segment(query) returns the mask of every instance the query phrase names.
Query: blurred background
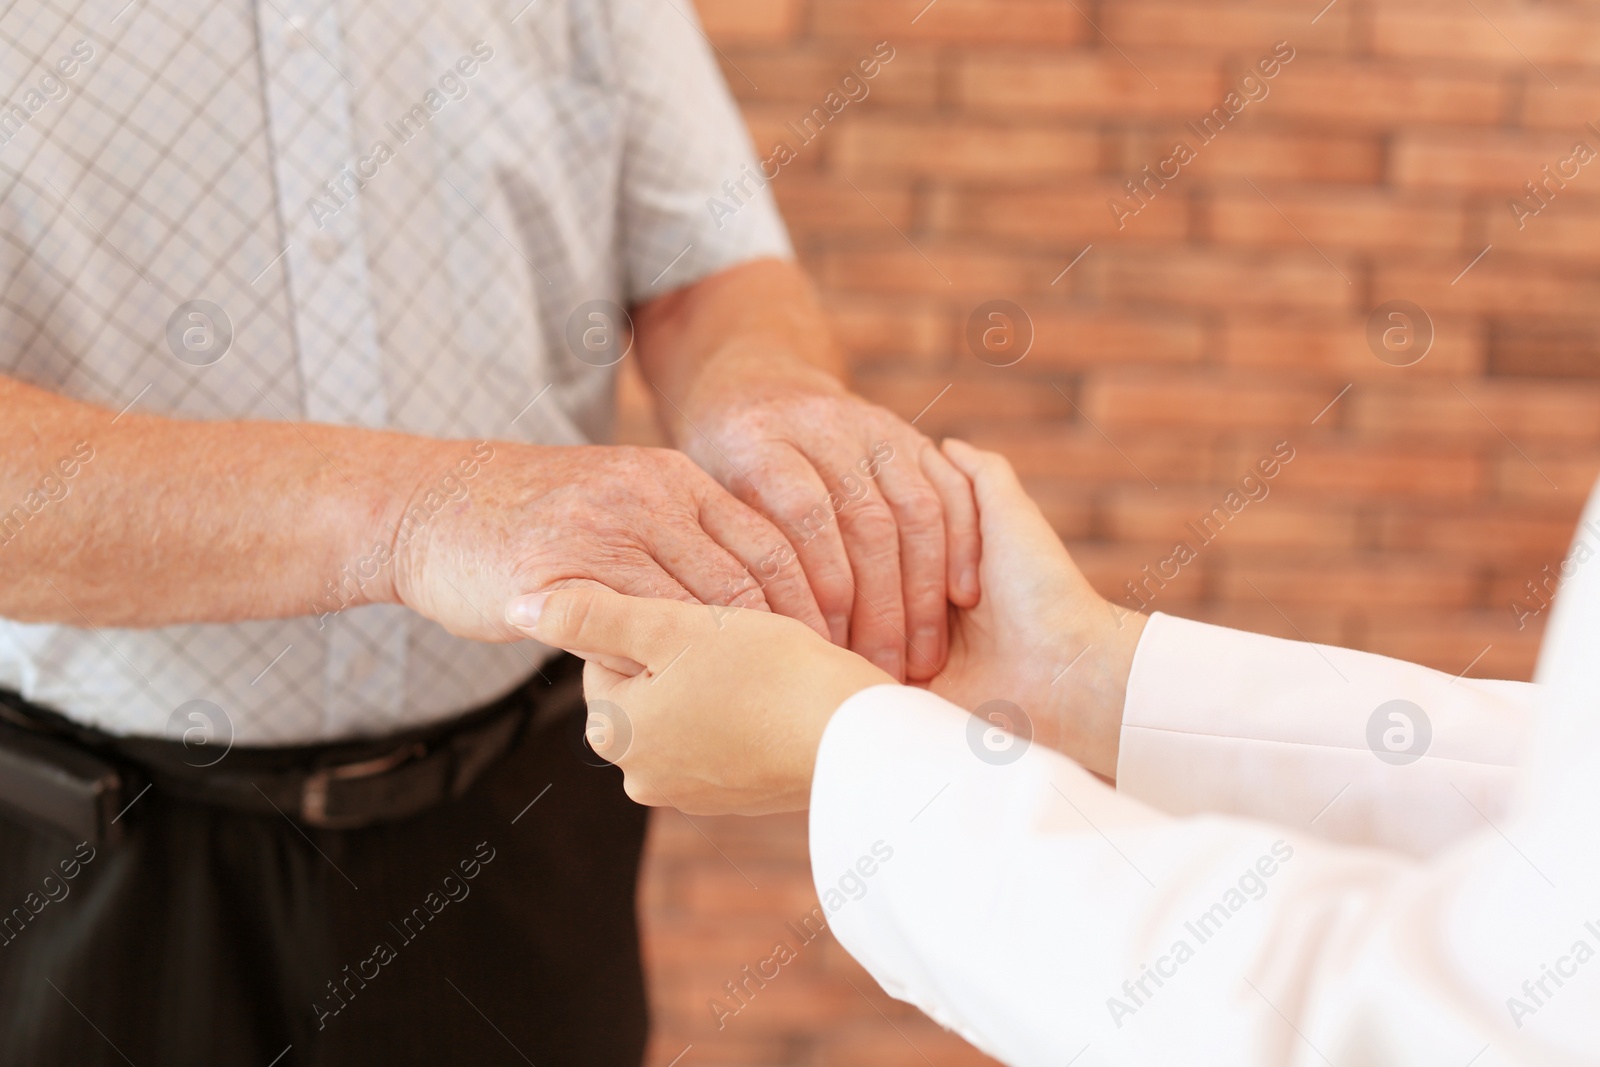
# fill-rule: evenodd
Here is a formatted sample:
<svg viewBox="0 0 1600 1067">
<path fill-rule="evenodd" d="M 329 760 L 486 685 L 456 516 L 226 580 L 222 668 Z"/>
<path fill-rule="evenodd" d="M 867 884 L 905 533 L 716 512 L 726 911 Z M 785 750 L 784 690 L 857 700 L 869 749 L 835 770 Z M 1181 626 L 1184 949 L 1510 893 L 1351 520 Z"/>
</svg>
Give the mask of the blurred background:
<svg viewBox="0 0 1600 1067">
<path fill-rule="evenodd" d="M 1154 593 L 1151 610 L 1390 654 L 1466 676 L 1530 678 L 1551 583 L 1600 462 L 1600 2 L 1307 0 L 1290 3 L 1142 0 L 699 0 L 698 10 L 763 159 L 782 141 L 794 151 L 773 185 L 803 261 L 817 280 L 861 392 L 935 435 L 955 434 L 1010 456 L 1099 590 L 1118 600 L 1188 540 L 1198 555 Z M 655 1008 L 654 1065 L 957 1065 L 989 1062 L 906 1006 L 890 1001 L 827 935 L 803 944 L 790 928 L 817 906 L 806 863 L 804 818 L 694 819 L 664 811 L 655 820 L 643 899 Z M 1188 530 L 1283 441 L 1296 457 L 1205 546 Z M 1006 359 L 968 343 L 968 323 L 981 304 L 1014 303 L 1002 327 L 1017 331 Z M 1245 105 L 1203 140 L 1194 129 L 1282 41 L 1295 57 L 1235 97 Z M 639 383 L 624 381 L 624 441 L 657 442 Z M 796 128 L 853 72 L 868 91 L 797 136 Z M 1126 182 L 1162 168 L 1180 139 L 1195 152 L 1175 177 L 1131 195 Z M 779 941 L 796 951 L 764 985 L 746 977 L 771 958 Z M 894 54 L 869 81 L 855 67 L 882 41 Z M 1409 302 L 1398 320 L 1373 312 L 1391 301 Z"/>
</svg>

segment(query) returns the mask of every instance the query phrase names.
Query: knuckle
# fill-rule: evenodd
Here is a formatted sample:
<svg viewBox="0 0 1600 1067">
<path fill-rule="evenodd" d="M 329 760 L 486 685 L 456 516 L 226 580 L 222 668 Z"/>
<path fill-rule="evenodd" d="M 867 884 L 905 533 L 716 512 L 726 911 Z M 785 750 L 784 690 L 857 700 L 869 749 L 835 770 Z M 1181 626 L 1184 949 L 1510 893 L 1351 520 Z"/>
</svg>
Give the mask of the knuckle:
<svg viewBox="0 0 1600 1067">
<path fill-rule="evenodd" d="M 930 486 L 923 484 L 905 491 L 895 503 L 895 509 L 904 524 L 915 526 L 933 526 L 941 523 L 944 516 L 944 508 L 942 500 Z"/>
<path fill-rule="evenodd" d="M 831 524 L 834 514 L 825 502 L 791 496 L 780 503 L 774 503 L 773 515 L 780 523 L 805 535 L 813 536 Z"/>
<path fill-rule="evenodd" d="M 664 473 L 672 477 L 689 478 L 704 474 L 688 455 L 678 450 L 665 448 L 652 448 L 643 451 L 648 455 L 647 469 L 640 472 L 648 478 Z"/>
<path fill-rule="evenodd" d="M 575 590 L 562 591 L 553 598 L 556 602 L 550 629 L 552 636 L 569 640 L 580 640 L 589 633 L 593 626 L 593 599 L 587 590 Z"/>
<path fill-rule="evenodd" d="M 852 519 L 853 530 L 864 550 L 875 555 L 892 554 L 898 551 L 898 526 L 893 513 L 887 505 L 874 502 L 863 506 Z"/>
</svg>

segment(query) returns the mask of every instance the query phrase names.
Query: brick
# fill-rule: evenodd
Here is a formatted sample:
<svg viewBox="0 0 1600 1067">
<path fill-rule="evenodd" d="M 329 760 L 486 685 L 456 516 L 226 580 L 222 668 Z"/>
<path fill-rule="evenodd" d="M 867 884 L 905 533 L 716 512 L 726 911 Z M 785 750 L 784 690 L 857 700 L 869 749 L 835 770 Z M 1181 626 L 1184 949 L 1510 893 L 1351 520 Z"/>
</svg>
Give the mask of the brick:
<svg viewBox="0 0 1600 1067">
<path fill-rule="evenodd" d="M 1493 64 L 1520 72 L 1529 70 L 1529 63 L 1591 65 L 1600 50 L 1600 25 L 1590 7 L 1494 3 L 1483 0 L 1477 12 L 1470 6 L 1381 3 L 1372 14 L 1371 47 L 1376 54 L 1404 59 L 1436 59 Z"/>
<path fill-rule="evenodd" d="M 786 921 L 797 921 L 800 915 L 784 920 L 776 909 L 766 913 L 751 911 L 741 915 L 723 917 L 721 912 L 694 912 L 681 915 L 672 922 L 650 932 L 652 946 L 676 961 L 680 971 L 699 974 L 720 982 L 733 978 L 744 965 L 769 956 L 776 939 L 787 935 L 781 925 Z M 686 881 L 701 881 L 705 867 L 687 871 Z M 683 1020 L 698 1025 L 703 1005 L 695 1005 L 696 1010 Z M 802 951 L 810 954 L 811 946 L 806 946 Z"/>
<path fill-rule="evenodd" d="M 1578 562 L 1571 555 L 1573 542 L 1569 534 L 1561 543 L 1558 551 L 1542 556 L 1497 560 L 1490 566 L 1486 602 L 1506 630 L 1520 635 L 1539 634 L 1547 623 L 1554 603 L 1559 596 L 1564 568 L 1569 576 Z M 1592 552 L 1597 548 L 1593 535 L 1585 539 Z"/>
<path fill-rule="evenodd" d="M 1516 317 L 1569 315 L 1574 308 L 1595 307 L 1600 299 L 1600 279 L 1545 261 L 1518 256 L 1510 247 L 1494 247 L 1476 263 L 1472 263 L 1482 249 L 1448 260 L 1437 258 L 1379 261 L 1373 283 L 1373 299 L 1378 303 L 1401 298 L 1415 302 L 1436 319 L 1451 314 L 1471 314 Z"/>
<path fill-rule="evenodd" d="M 1045 308 L 1029 313 L 1035 328 L 1035 344 L 1027 357 L 1030 371 L 1043 367 L 1095 370 L 1131 364 L 1196 364 L 1204 359 L 1206 334 L 1203 324 L 1196 317 L 1165 312 L 1140 314 L 1083 310 L 1057 310 Z"/>
<path fill-rule="evenodd" d="M 966 436 L 970 427 L 1021 420 L 1036 421 L 1068 418 L 1073 408 L 1058 392 L 1034 380 L 997 373 L 985 376 L 963 376 L 906 373 L 872 369 L 856 375 L 855 385 L 862 395 L 910 420 L 926 408 L 916 428 L 932 436 L 954 433 Z M 952 388 L 941 397 L 946 385 Z"/>
<path fill-rule="evenodd" d="M 1363 62 L 1304 56 L 1286 67 L 1276 79 L 1266 83 L 1270 94 L 1259 103 L 1276 118 L 1335 125 L 1384 128 L 1412 124 L 1485 125 L 1503 122 L 1508 104 L 1508 89 L 1504 80 L 1489 80 L 1476 73 L 1442 73 L 1418 68 L 1416 64 Z"/>
<path fill-rule="evenodd" d="M 910 1027 L 901 1026 L 899 1032 L 892 1028 L 876 1028 L 857 1034 L 847 1032 L 835 1035 L 820 1048 L 814 1062 L 817 1067 L 926 1067 L 930 1062 L 946 1067 L 988 1067 L 996 1062 L 973 1048 L 956 1035 L 925 1024 L 914 1024 Z"/>
<path fill-rule="evenodd" d="M 800 26 L 802 5 L 801 0 L 696 0 L 695 4 L 706 35 L 719 45 L 756 42 L 763 43 L 781 43 L 793 37 Z"/>
<path fill-rule="evenodd" d="M 858 114 L 857 121 L 841 126 L 836 139 L 837 166 L 853 177 L 930 176 L 944 180 L 979 179 L 1010 181 L 1066 177 L 1092 172 L 1098 163 L 1098 135 L 1092 130 L 1075 130 L 1036 126 L 997 126 L 991 123 L 914 121 Z"/>
<path fill-rule="evenodd" d="M 783 869 L 751 862 L 748 858 L 742 863 L 725 862 L 719 866 L 713 864 L 703 867 L 685 887 L 684 906 L 690 911 L 738 918 L 744 916 L 803 916 L 817 905 L 814 888 L 785 878 Z M 783 920 L 777 919 L 770 923 L 776 937 Z"/>
<path fill-rule="evenodd" d="M 1525 633 L 1517 633 L 1508 608 L 1503 615 L 1495 611 L 1456 613 L 1442 619 L 1438 613 L 1407 611 L 1376 613 L 1365 626 L 1365 635 L 1356 647 L 1427 666 L 1454 676 L 1465 672 L 1465 677 L 1531 681 L 1538 651 L 1539 628 L 1531 625 Z"/>
<path fill-rule="evenodd" d="M 1117 52 L 1096 49 L 1047 57 L 981 54 L 965 59 L 957 69 L 956 98 L 964 107 L 1007 114 L 1020 113 L 1074 116 L 1171 117 L 1195 115 L 1215 105 L 1225 92 L 1214 64 L 1184 59 L 1172 53 L 1157 55 L 1143 53 L 1126 58 Z"/>
<path fill-rule="evenodd" d="M 1095 377 L 1085 384 L 1083 405 L 1089 417 L 1103 427 L 1183 426 L 1191 430 L 1236 431 L 1243 429 L 1292 429 L 1307 425 L 1326 400 L 1322 391 L 1311 387 L 1263 381 L 1258 377 L 1182 374 L 1173 372 L 1159 375 L 1106 374 Z"/>
<path fill-rule="evenodd" d="M 1303 549 L 1352 549 L 1357 547 L 1357 516 L 1348 509 L 1319 506 L 1305 498 L 1289 499 L 1274 489 L 1280 477 L 1255 483 L 1266 488 L 1266 495 L 1249 503 L 1224 523 L 1213 516 L 1216 507 L 1228 511 L 1222 499 L 1238 485 L 1170 489 L 1159 494 L 1124 491 L 1114 494 L 1107 508 L 1106 534 L 1118 540 L 1140 540 L 1171 544 L 1183 541 L 1201 555 L 1222 555 L 1264 547 Z"/>
<path fill-rule="evenodd" d="M 698 1032 L 688 1034 L 653 1024 L 649 1047 L 645 1061 L 651 1067 L 667 1067 L 676 1060 L 681 1063 L 688 1062 L 686 1057 L 679 1059 L 690 1044 L 697 1044 L 692 1062 L 698 1067 L 748 1067 L 752 1063 L 779 1063 L 786 1057 L 790 1046 L 779 1037 L 760 1032 L 746 1037 L 717 1033 L 715 1041 L 693 1042 Z M 652 1023 L 656 1022 L 666 1005 L 660 1004 L 652 1009 Z"/>
<path fill-rule="evenodd" d="M 1293 560 L 1279 560 L 1269 557 L 1218 563 L 1218 590 L 1228 599 L 1265 601 L 1282 609 L 1293 619 L 1295 613 L 1286 609 L 1304 604 L 1358 608 L 1373 612 L 1397 608 L 1459 608 L 1473 604 L 1477 578 L 1461 568 L 1426 557 L 1409 557 L 1393 553 L 1367 557 L 1297 553 Z"/>
<path fill-rule="evenodd" d="M 1121 365 L 1190 365 L 1202 361 L 1204 337 L 1201 324 L 1181 315 L 1137 315 L 1059 309 L 1027 298 L 1009 312 L 985 307 L 990 303 L 973 298 L 958 308 L 950 323 L 950 346 L 960 363 L 971 363 L 970 333 L 1009 324 L 1019 347 L 1032 329 L 1030 347 L 1012 349 L 1000 371 L 1015 366 L 1020 374 L 1048 374 L 1061 370 L 1092 370 Z M 1011 323 L 1004 323 L 997 315 L 1010 315 Z"/>
<path fill-rule="evenodd" d="M 1600 204 L 1578 200 L 1579 191 L 1600 193 L 1600 160 L 1578 172 L 1580 177 L 1565 189 L 1557 189 L 1545 205 L 1531 197 L 1506 197 L 1485 208 L 1487 241 L 1517 254 L 1580 264 L 1591 268 L 1600 267 Z M 1514 212 L 1508 205 L 1512 199 L 1532 210 L 1538 208 L 1536 215 Z"/>
<path fill-rule="evenodd" d="M 1522 121 L 1529 128 L 1561 131 L 1586 140 L 1600 148 L 1592 138 L 1598 136 L 1585 125 L 1591 122 L 1600 125 L 1600 75 L 1592 71 L 1566 70 L 1561 73 L 1558 89 L 1536 76 L 1526 79 L 1523 94 Z"/>
<path fill-rule="evenodd" d="M 804 145 L 787 124 L 800 117 L 798 107 L 779 105 L 747 105 L 743 113 L 757 160 L 784 159 L 781 155 L 775 157 L 775 151 L 779 145 L 788 146 L 794 156 L 781 163 L 780 175 L 789 176 L 797 171 L 813 171 L 822 165 L 825 150 L 837 139 L 838 123 L 832 124 Z M 735 178 L 737 174 L 730 174 L 727 178 Z"/>
<path fill-rule="evenodd" d="M 1569 378 L 1600 380 L 1600 324 L 1581 320 L 1564 324 L 1555 322 L 1524 328 L 1513 322 L 1498 324 L 1492 334 L 1489 358 L 1489 373 L 1497 377 Z"/>
<path fill-rule="evenodd" d="M 1535 502 L 1541 505 L 1554 502 L 1564 504 L 1574 520 L 1600 479 L 1600 455 L 1593 452 L 1555 451 L 1533 447 L 1520 454 L 1515 452 L 1493 457 L 1489 463 L 1489 484 L 1495 496 L 1508 499 Z"/>
<path fill-rule="evenodd" d="M 1600 388 L 1571 383 L 1555 386 L 1504 382 L 1490 387 L 1480 383 L 1468 383 L 1465 387 L 1436 384 L 1423 391 L 1367 389 L 1351 395 L 1349 427 L 1368 438 L 1425 439 L 1436 441 L 1447 438 L 1457 443 L 1480 442 L 1504 448 L 1510 453 L 1535 441 L 1600 443 L 1600 421 L 1593 418 L 1600 401 Z M 1527 476 L 1535 479 L 1543 477 L 1531 468 Z"/>
<path fill-rule="evenodd" d="M 1378 523 L 1379 548 L 1442 554 L 1488 563 L 1505 562 L 1515 558 L 1536 559 L 1560 558 L 1570 540 L 1574 524 L 1569 516 L 1531 513 L 1525 509 L 1505 509 L 1494 511 L 1479 510 L 1474 513 L 1436 514 L 1395 513 L 1381 516 Z"/>
<path fill-rule="evenodd" d="M 1337 268 L 1311 249 L 1244 253 L 1229 251 L 1176 248 L 1159 254 L 1110 249 L 1095 261 L 1106 299 L 1158 301 L 1180 306 L 1235 309 L 1244 308 L 1303 308 L 1327 311 L 1352 308 L 1358 294 L 1354 282 L 1360 271 L 1348 257 L 1335 254 L 1333 263 L 1345 262 Z"/>
<path fill-rule="evenodd" d="M 1290 640 L 1307 641 L 1350 648 L 1344 611 L 1319 610 L 1314 607 L 1296 611 L 1291 621 L 1257 597 L 1254 602 L 1199 605 L 1170 613 L 1201 622 Z"/>
<path fill-rule="evenodd" d="M 1432 131 L 1403 133 L 1395 139 L 1389 176 L 1397 186 L 1412 188 L 1472 190 L 1506 198 L 1521 193 L 1526 182 L 1542 177 L 1542 168 L 1569 158 L 1577 137 L 1557 134 L 1483 133 L 1438 133 Z"/>
<path fill-rule="evenodd" d="M 1034 483 L 1056 478 L 1077 485 L 1099 486 L 1123 483 L 1146 485 L 1146 475 L 1159 485 L 1201 481 L 1210 467 L 1210 450 L 1204 441 L 1181 442 L 1139 434 L 1115 445 L 1085 423 L 1079 424 L 1019 429 L 999 424 L 981 428 L 967 438 L 974 446 L 1004 454 L 1025 482 Z"/>
<path fill-rule="evenodd" d="M 1465 207 L 1460 203 L 1362 188 L 1326 187 L 1285 187 L 1273 182 L 1257 183 L 1260 191 L 1251 188 L 1220 190 L 1206 204 L 1207 231 L 1212 240 L 1225 244 L 1305 247 L 1307 240 L 1319 247 L 1375 251 L 1398 250 L 1456 251 L 1462 247 L 1465 230 Z"/>
<path fill-rule="evenodd" d="M 805 965 L 815 943 L 800 948 L 800 956 L 784 966 L 761 988 L 752 981 L 742 1007 L 727 993 L 725 983 L 742 977 L 742 967 L 753 966 L 770 955 L 773 946 L 756 958 L 734 961 L 719 970 L 710 966 L 678 969 L 673 976 L 680 1002 L 693 1008 L 677 1020 L 688 1036 L 703 1035 L 703 1043 L 712 1043 L 722 1035 L 758 1028 L 771 1033 L 795 1032 L 815 1023 L 818 1015 L 843 1022 L 880 1019 L 870 1003 L 865 1002 L 848 984 L 820 974 Z M 736 1014 L 723 1017 L 724 1027 L 719 1031 L 709 1002 L 719 998 L 727 1008 L 738 1008 Z"/>
<path fill-rule="evenodd" d="M 807 828 L 803 816 L 797 820 L 793 815 L 774 815 L 756 821 L 730 816 L 712 817 L 696 816 L 691 820 L 674 811 L 663 810 L 652 823 L 652 842 L 660 842 L 674 857 L 726 863 L 718 849 L 734 849 L 744 856 L 768 862 L 786 861 L 798 865 L 797 869 L 808 869 L 806 855 Z"/>
<path fill-rule="evenodd" d="M 872 57 L 871 49 L 864 46 L 853 49 L 838 47 L 773 50 L 736 49 L 719 58 L 727 84 L 740 101 L 769 103 L 781 100 L 804 105 L 801 114 L 834 90 L 851 99 L 850 106 L 933 106 L 938 98 L 937 66 L 934 56 L 901 51 L 888 64 L 879 64 L 876 76 L 866 79 L 857 64 Z M 843 85 L 845 77 L 854 77 L 855 85 Z"/>
<path fill-rule="evenodd" d="M 1122 183 L 1109 179 L 1098 179 L 1089 183 L 1058 184 L 1048 189 L 959 189 L 937 199 L 934 228 L 963 236 L 994 237 L 1025 244 L 1081 245 L 1086 241 L 1109 238 L 1125 232 L 1130 240 L 1151 241 L 1182 240 L 1188 229 L 1188 203 L 1183 197 L 1158 197 L 1133 220 L 1121 220 L 1109 206 L 1110 200 L 1127 198 Z"/>
<path fill-rule="evenodd" d="M 903 364 L 909 362 L 930 366 L 948 362 L 949 317 L 926 301 L 911 302 L 830 295 L 824 299 L 828 315 L 837 337 L 848 355 L 858 362 L 888 361 Z"/>
<path fill-rule="evenodd" d="M 1476 455 L 1455 450 L 1423 450 L 1305 439 L 1297 436 L 1291 441 L 1296 453 L 1275 481 L 1278 491 L 1289 495 L 1338 500 L 1344 508 L 1385 498 L 1471 501 L 1483 491 L 1487 478 L 1484 462 Z M 1244 470 L 1260 456 L 1261 450 L 1240 447 L 1223 452 L 1226 470 Z"/>
<path fill-rule="evenodd" d="M 1050 0 L 938 0 L 930 5 L 927 0 L 876 0 L 872 3 L 860 3 L 853 0 L 815 0 L 812 23 L 814 33 L 831 38 L 884 39 L 896 45 L 903 41 L 966 47 L 1011 43 L 1033 47 L 1073 45 L 1090 39 L 1094 32 L 1079 12 Z"/>
<path fill-rule="evenodd" d="M 1166 539 L 1159 541 L 1116 543 L 1096 542 L 1067 544 L 1072 557 L 1088 581 L 1104 597 L 1129 610 L 1184 611 L 1200 603 L 1206 591 L 1208 575 L 1216 557 L 1202 555 L 1181 568 L 1175 578 L 1150 577 L 1173 555 L 1173 543 Z"/>
<path fill-rule="evenodd" d="M 909 230 L 914 224 L 915 199 L 912 190 L 900 184 L 860 182 L 855 189 L 847 182 L 829 176 L 798 171 L 781 173 L 771 184 L 784 218 L 794 228 L 804 233 L 880 233 L 884 231 L 886 218 L 896 227 Z"/>
<path fill-rule="evenodd" d="M 1221 359 L 1227 366 L 1288 376 L 1332 379 L 1394 381 L 1400 374 L 1412 377 L 1478 375 L 1485 366 L 1485 333 L 1476 320 L 1452 316 L 1429 316 L 1435 335 L 1431 346 L 1419 362 L 1401 369 L 1379 359 L 1368 345 L 1368 315 L 1273 316 L 1238 314 L 1225 317 L 1221 330 Z"/>
<path fill-rule="evenodd" d="M 1083 540 L 1095 537 L 1098 527 L 1097 508 L 1091 493 L 1081 486 L 1065 486 L 1053 482 L 1024 482 L 1024 488 L 1037 505 L 1059 537 L 1063 539 Z"/>
<path fill-rule="evenodd" d="M 817 264 L 821 283 L 828 288 L 867 293 L 906 294 L 932 293 L 957 299 L 975 295 L 979 300 L 1003 297 L 1013 299 L 1030 292 L 1050 292 L 1050 281 L 1064 265 L 1059 258 L 1038 254 L 1006 253 L 965 245 L 952 245 L 926 239 L 918 233 L 911 236 L 914 245 L 894 235 L 887 222 L 883 229 L 894 245 L 825 249 Z M 1066 295 L 1079 283 L 1074 270 L 1058 287 Z"/>
<path fill-rule="evenodd" d="M 1301 11 L 1278 4 L 1203 0 L 1123 2 L 1102 6 L 1099 24 L 1109 37 L 1125 47 L 1174 47 L 1189 51 L 1222 52 L 1240 59 L 1239 68 L 1268 53 L 1276 41 L 1288 38 L 1298 53 L 1337 51 L 1344 49 L 1352 21 L 1350 5 L 1336 5 L 1322 15 L 1313 31 L 1307 33 L 1307 20 Z"/>
<path fill-rule="evenodd" d="M 1243 120 L 1222 130 L 1203 145 L 1192 129 L 1182 124 L 1130 135 L 1119 156 L 1123 179 L 1130 178 L 1148 164 L 1153 168 L 1172 156 L 1175 144 L 1180 141 L 1195 151 L 1196 158 L 1183 168 L 1174 183 L 1186 188 L 1220 179 L 1322 183 L 1377 183 L 1384 168 L 1384 147 L 1378 138 L 1364 134 L 1325 132 L 1303 132 L 1254 121 L 1248 114 Z"/>
</svg>

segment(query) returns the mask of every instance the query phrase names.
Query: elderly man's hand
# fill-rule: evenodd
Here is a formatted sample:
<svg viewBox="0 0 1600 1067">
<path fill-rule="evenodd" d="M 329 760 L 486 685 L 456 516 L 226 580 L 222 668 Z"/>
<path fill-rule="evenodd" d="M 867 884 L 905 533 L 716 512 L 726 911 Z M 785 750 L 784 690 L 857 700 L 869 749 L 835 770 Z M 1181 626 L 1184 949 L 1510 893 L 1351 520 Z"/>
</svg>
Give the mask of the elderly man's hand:
<svg viewBox="0 0 1600 1067">
<path fill-rule="evenodd" d="M 895 414 L 852 395 L 827 373 L 799 364 L 775 369 L 764 360 L 733 357 L 713 362 L 701 375 L 683 408 L 701 434 L 685 439 L 684 449 L 742 500 L 766 514 L 788 533 L 835 641 L 863 655 L 897 679 L 927 680 L 943 666 L 948 651 L 947 602 L 970 607 L 978 601 L 978 535 L 970 483 L 926 437 Z"/>
<path fill-rule="evenodd" d="M 392 598 L 461 636 L 493 642 L 524 638 L 506 619 L 507 606 L 518 596 L 575 584 L 598 583 L 628 594 L 710 604 L 733 604 L 782 612 L 826 635 L 822 616 L 796 560 L 769 569 L 770 579 L 757 587 L 750 576 L 788 545 L 785 536 L 762 516 L 735 499 L 681 453 L 664 449 L 620 447 L 543 447 L 497 442 L 475 464 L 467 480 L 450 462 L 468 446 L 432 444 L 409 478 L 416 485 L 401 517 L 387 516 L 380 525 L 393 541 Z M 464 485 L 466 491 L 457 498 L 447 489 Z"/>
<path fill-rule="evenodd" d="M 824 316 L 803 272 L 790 261 L 762 260 L 732 268 L 643 305 L 636 316 L 643 371 L 664 402 L 660 411 L 675 442 L 740 499 L 769 517 L 787 534 L 835 640 L 867 657 L 898 680 L 932 678 L 947 657 L 947 605 L 970 607 L 978 602 L 979 539 L 970 483 L 934 445 L 901 417 L 850 394 L 831 372 L 841 362 Z"/>
</svg>

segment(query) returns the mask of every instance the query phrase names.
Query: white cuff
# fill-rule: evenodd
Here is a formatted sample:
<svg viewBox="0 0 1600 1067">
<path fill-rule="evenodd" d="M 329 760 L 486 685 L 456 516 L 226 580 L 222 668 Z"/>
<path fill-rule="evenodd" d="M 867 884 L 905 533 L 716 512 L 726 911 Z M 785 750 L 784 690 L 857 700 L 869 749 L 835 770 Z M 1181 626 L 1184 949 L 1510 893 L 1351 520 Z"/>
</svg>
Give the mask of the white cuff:
<svg viewBox="0 0 1600 1067">
<path fill-rule="evenodd" d="M 1172 815 L 1215 813 L 1264 818 L 1304 827 L 1339 842 L 1389 847 L 1425 856 L 1483 827 L 1483 819 L 1505 813 L 1533 717 L 1537 688 L 1526 683 L 1471 681 L 1373 654 L 1237 631 L 1159 614 L 1152 615 L 1135 654 L 1120 737 L 1118 789 Z"/>
</svg>

